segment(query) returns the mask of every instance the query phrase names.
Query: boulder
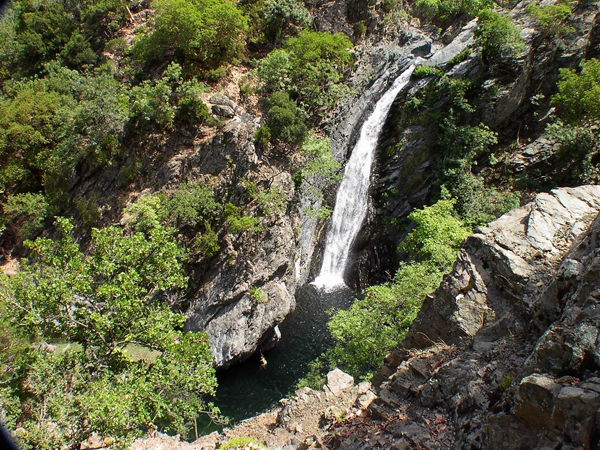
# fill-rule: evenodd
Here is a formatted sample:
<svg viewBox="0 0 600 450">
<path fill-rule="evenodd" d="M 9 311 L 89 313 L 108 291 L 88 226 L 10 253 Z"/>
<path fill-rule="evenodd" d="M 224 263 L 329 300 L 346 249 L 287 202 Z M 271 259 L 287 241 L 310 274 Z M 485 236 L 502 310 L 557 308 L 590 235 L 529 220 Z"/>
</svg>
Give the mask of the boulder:
<svg viewBox="0 0 600 450">
<path fill-rule="evenodd" d="M 335 396 L 339 395 L 346 390 L 351 389 L 354 385 L 354 378 L 351 376 L 336 368 L 327 374 L 327 379 L 326 390 L 330 392 Z"/>
</svg>

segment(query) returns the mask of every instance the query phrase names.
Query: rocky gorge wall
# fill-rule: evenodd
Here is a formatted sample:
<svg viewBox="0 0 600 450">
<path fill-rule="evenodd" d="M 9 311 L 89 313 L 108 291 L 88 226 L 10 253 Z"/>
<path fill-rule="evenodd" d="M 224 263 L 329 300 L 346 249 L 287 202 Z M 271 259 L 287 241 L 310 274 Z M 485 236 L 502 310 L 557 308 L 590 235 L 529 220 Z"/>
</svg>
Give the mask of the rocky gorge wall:
<svg viewBox="0 0 600 450">
<path fill-rule="evenodd" d="M 211 450 L 234 436 L 249 436 L 273 449 L 454 449 L 459 448 L 480 449 L 598 449 L 600 434 L 600 186 L 583 186 L 576 188 L 563 188 L 540 194 L 530 203 L 501 217 L 465 240 L 451 273 L 447 274 L 439 288 L 427 298 L 401 347 L 389 355 L 372 382 L 355 385 L 353 378 L 337 370 L 328 374 L 325 389 L 320 391 L 303 388 L 269 412 L 247 420 L 220 434 L 214 433 L 190 444 L 164 437 L 156 438 L 168 448 Z M 144 440 L 135 449 L 152 448 Z"/>
</svg>

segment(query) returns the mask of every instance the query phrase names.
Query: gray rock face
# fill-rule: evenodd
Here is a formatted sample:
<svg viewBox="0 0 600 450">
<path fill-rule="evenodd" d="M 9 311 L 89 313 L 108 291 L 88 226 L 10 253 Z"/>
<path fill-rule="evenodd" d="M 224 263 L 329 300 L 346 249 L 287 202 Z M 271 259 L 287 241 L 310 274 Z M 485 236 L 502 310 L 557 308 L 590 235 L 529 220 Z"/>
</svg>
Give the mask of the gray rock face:
<svg viewBox="0 0 600 450">
<path fill-rule="evenodd" d="M 563 188 L 540 194 L 529 204 L 505 215 L 466 239 L 451 273 L 446 275 L 439 289 L 429 296 L 399 349 L 389 357 L 373 383 L 379 387 L 378 398 L 370 409 L 372 417 L 387 423 L 401 412 L 407 421 L 422 425 L 389 427 L 384 439 L 390 446 L 405 442 L 408 446 L 434 448 L 529 448 L 592 448 L 599 430 L 600 380 L 597 376 L 600 366 L 600 186 L 584 186 L 576 188 Z M 361 437 L 354 431 L 339 448 L 360 448 Z"/>
<path fill-rule="evenodd" d="M 508 312 L 503 304 L 506 298 L 512 300 L 511 308 L 517 309 L 523 317 L 555 317 L 560 309 L 557 302 L 540 296 L 540 289 L 551 281 L 553 274 L 552 268 L 558 264 L 573 241 L 585 231 L 592 218 L 600 208 L 600 186 L 559 189 L 547 194 L 539 194 L 532 203 L 506 214 L 467 239 L 458 257 L 451 274 L 445 278 L 437 292 L 426 299 L 422 310 L 407 335 L 406 342 L 408 346 L 425 347 L 441 339 L 448 344 L 457 344 L 462 340 L 471 341 L 486 324 L 502 318 Z"/>
<path fill-rule="evenodd" d="M 295 246 L 294 234 L 290 220 L 283 215 L 274 220 L 260 236 L 251 238 L 245 234 L 227 241 L 227 250 L 221 253 L 200 284 L 192 304 L 186 328 L 190 330 L 206 330 L 209 336 L 212 354 L 217 367 L 226 367 L 247 357 L 262 348 L 272 347 L 278 338 L 275 327 L 295 308 L 295 299 L 284 282 L 292 269 L 290 264 Z M 293 194 L 293 183 L 290 174 L 284 171 L 273 179 L 272 187 L 281 187 L 290 200 Z"/>
</svg>

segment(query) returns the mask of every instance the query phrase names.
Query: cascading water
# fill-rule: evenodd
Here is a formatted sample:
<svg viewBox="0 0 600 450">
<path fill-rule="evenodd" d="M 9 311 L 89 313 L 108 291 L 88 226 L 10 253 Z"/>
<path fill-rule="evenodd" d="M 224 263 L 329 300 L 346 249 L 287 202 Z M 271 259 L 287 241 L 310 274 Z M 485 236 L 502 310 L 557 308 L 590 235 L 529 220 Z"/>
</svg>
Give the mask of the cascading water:
<svg viewBox="0 0 600 450">
<path fill-rule="evenodd" d="M 386 118 L 394 100 L 399 92 L 409 81 L 415 66 L 414 63 L 396 79 L 390 88 L 377 103 L 373 112 L 362 126 L 359 139 L 354 148 L 345 169 L 343 179 L 338 191 L 330 228 L 327 237 L 321 270 L 319 275 L 312 283 L 319 287 L 330 288 L 344 284 L 343 277 L 347 262 L 351 245 L 359 231 L 367 213 L 368 199 L 368 193 L 373 155 Z"/>
</svg>

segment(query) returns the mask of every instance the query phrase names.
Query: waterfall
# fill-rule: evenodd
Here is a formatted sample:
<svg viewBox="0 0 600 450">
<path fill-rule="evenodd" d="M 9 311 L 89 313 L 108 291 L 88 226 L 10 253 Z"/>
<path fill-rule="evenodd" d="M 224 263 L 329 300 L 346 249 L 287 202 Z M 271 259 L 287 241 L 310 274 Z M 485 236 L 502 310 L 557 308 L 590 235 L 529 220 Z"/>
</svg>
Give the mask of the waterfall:
<svg viewBox="0 0 600 450">
<path fill-rule="evenodd" d="M 373 155 L 377 145 L 378 139 L 393 101 L 402 88 L 408 83 L 415 66 L 413 64 L 396 79 L 390 88 L 377 103 L 373 112 L 362 126 L 359 139 L 354 148 L 345 168 L 343 179 L 337 193 L 336 201 L 329 231 L 327 235 L 323 261 L 320 273 L 313 283 L 318 286 L 328 288 L 344 284 L 343 277 L 352 243 L 359 231 L 367 213 L 368 201 L 368 193 Z"/>
</svg>

